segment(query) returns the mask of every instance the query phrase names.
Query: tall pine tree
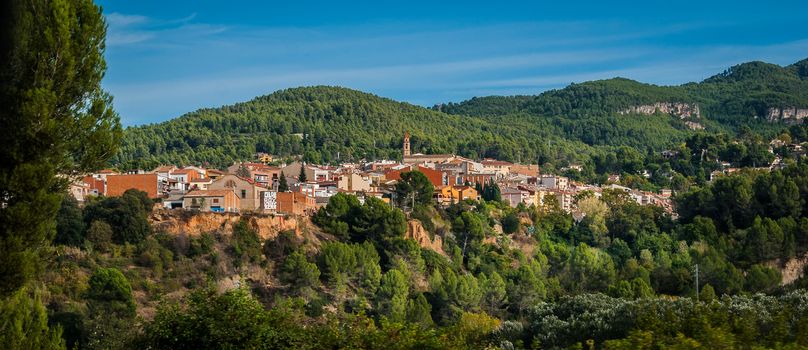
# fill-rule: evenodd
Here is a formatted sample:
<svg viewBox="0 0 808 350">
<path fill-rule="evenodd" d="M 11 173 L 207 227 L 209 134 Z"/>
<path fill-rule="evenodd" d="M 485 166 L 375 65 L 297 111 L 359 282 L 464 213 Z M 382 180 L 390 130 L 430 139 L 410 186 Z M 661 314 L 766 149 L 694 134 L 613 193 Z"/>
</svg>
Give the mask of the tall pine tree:
<svg viewBox="0 0 808 350">
<path fill-rule="evenodd" d="M 289 191 L 289 189 L 287 181 L 285 176 L 283 172 L 281 172 L 278 184 L 278 192 L 285 192 Z"/>
<path fill-rule="evenodd" d="M 305 171 L 305 163 L 301 163 L 300 173 L 299 173 L 298 177 L 298 181 L 302 183 L 306 182 L 307 180 L 306 172 Z"/>
<path fill-rule="evenodd" d="M 55 231 L 55 218 L 69 177 L 99 169 L 116 151 L 121 134 L 120 119 L 112 109 L 111 98 L 101 87 L 100 83 L 106 69 L 104 58 L 106 26 L 100 9 L 90 0 L 33 0 L 4 2 L 2 44 L 0 76 L 0 137 L 4 142 L 0 150 L 0 297 L 9 296 L 41 272 L 40 254 L 53 238 Z"/>
</svg>

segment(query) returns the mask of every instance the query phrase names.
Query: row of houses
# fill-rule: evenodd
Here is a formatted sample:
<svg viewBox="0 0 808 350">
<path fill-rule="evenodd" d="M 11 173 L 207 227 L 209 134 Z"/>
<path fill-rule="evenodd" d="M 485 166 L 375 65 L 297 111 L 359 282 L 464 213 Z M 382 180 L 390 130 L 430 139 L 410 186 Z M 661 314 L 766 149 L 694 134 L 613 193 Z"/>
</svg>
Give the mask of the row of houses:
<svg viewBox="0 0 808 350">
<path fill-rule="evenodd" d="M 409 139 L 405 135 L 404 154 L 402 162 L 384 160 L 361 163 L 343 163 L 336 166 L 307 164 L 297 161 L 287 164 L 270 165 L 266 163 L 274 158 L 263 153 L 255 162 L 238 162 L 223 170 L 210 169 L 194 166 L 177 167 L 173 165 L 161 166 L 153 170 L 122 173 L 107 169 L 86 176 L 71 187 L 71 192 L 80 201 L 91 195 L 119 196 L 129 189 L 138 189 L 159 200 L 164 208 L 222 212 L 262 212 L 298 215 L 310 214 L 327 203 L 330 197 L 338 193 L 355 194 L 361 201 L 370 196 L 389 202 L 394 196 L 396 184 L 405 172 L 420 171 L 435 187 L 434 198 L 437 204 L 445 205 L 469 199 L 476 200 L 481 197 L 474 185 L 493 182 L 499 185 L 503 201 L 512 206 L 543 206 L 550 196 L 554 196 L 561 209 L 571 212 L 574 208 L 574 197 L 581 191 L 588 190 L 600 193 L 600 187 L 571 182 L 567 177 L 541 173 L 536 164 L 518 164 L 492 159 L 475 160 L 450 154 L 410 154 Z M 658 194 L 636 195 L 639 204 L 669 206 L 669 200 Z M 286 190 L 281 189 L 282 177 L 286 183 Z"/>
</svg>

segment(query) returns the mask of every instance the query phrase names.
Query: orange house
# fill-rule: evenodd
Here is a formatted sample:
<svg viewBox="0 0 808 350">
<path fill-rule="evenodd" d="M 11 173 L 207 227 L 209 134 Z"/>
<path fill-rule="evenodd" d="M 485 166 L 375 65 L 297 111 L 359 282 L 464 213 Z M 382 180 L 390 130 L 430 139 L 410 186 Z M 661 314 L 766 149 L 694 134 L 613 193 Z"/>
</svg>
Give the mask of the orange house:
<svg viewBox="0 0 808 350">
<path fill-rule="evenodd" d="M 106 175 L 106 196 L 121 196 L 126 190 L 135 189 L 146 192 L 150 198 L 156 198 L 158 195 L 158 180 L 156 172 L 149 174 L 136 174 L 114 175 Z"/>
<path fill-rule="evenodd" d="M 476 200 L 479 198 L 479 195 L 475 188 L 470 186 L 443 186 L 438 193 L 439 197 L 438 196 L 439 202 L 444 204 L 448 204 L 452 202 L 457 202 L 462 201 L 467 199 Z"/>
</svg>

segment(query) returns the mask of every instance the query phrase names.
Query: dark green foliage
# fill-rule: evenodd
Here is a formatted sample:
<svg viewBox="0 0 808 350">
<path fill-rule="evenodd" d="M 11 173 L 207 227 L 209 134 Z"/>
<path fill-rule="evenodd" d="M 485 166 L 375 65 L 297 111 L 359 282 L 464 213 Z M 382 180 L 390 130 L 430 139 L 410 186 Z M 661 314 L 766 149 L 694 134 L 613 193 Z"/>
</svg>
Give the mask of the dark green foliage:
<svg viewBox="0 0 808 350">
<path fill-rule="evenodd" d="M 242 219 L 233 226 L 232 245 L 233 253 L 237 258 L 236 262 L 250 262 L 255 263 L 259 261 L 262 255 L 262 251 L 261 242 L 256 231 L 250 227 L 246 219 Z"/>
<path fill-rule="evenodd" d="M 298 175 L 298 182 L 305 183 L 307 180 L 307 178 L 305 170 L 306 168 L 305 163 L 301 163 L 300 171 Z"/>
<path fill-rule="evenodd" d="M 112 268 L 98 268 L 90 278 L 88 288 L 85 297 L 88 301 L 88 305 L 92 312 L 114 313 L 122 317 L 132 317 L 135 313 L 135 304 L 130 283 L 127 279 L 118 269 Z"/>
<path fill-rule="evenodd" d="M 312 288 L 319 285 L 320 272 L 316 264 L 309 262 L 305 255 L 297 250 L 288 256 L 280 267 L 279 276 L 282 281 L 297 289 L 308 288 Z"/>
<path fill-rule="evenodd" d="M 400 180 L 395 187 L 396 198 L 400 207 L 409 207 L 412 211 L 413 204 L 418 205 L 431 205 L 434 191 L 434 186 L 422 172 L 417 171 L 404 172 L 400 174 Z"/>
<path fill-rule="evenodd" d="M 174 256 L 172 251 L 159 242 L 156 237 L 152 236 L 142 241 L 139 247 L 140 254 L 137 261 L 142 266 L 150 268 L 153 273 L 156 277 L 161 277 L 166 269 L 170 269 L 173 263 Z"/>
<path fill-rule="evenodd" d="M 295 322 L 282 312 L 266 312 L 264 306 L 243 289 L 236 289 L 220 295 L 209 289 L 203 289 L 191 293 L 183 305 L 177 304 L 167 304 L 160 308 L 153 321 L 148 323 L 141 340 L 143 346 L 152 348 L 189 349 L 204 349 L 208 348 L 231 349 L 247 348 L 254 349 L 272 349 L 287 348 L 300 341 L 302 328 L 294 326 Z"/>
<path fill-rule="evenodd" d="M 483 221 L 478 214 L 468 211 L 464 212 L 453 221 L 452 228 L 458 244 L 461 248 L 463 255 L 469 250 L 474 250 L 478 249 L 481 242 L 485 236 L 485 230 Z"/>
<path fill-rule="evenodd" d="M 333 162 L 339 153 L 342 160 L 365 158 L 370 159 L 399 157 L 403 130 L 411 130 L 413 149 L 423 153 L 442 153 L 465 149 L 462 153 L 468 155 L 477 154 L 514 160 L 517 148 L 505 138 L 516 130 L 522 136 L 528 135 L 509 125 L 449 115 L 344 88 L 319 86 L 284 90 L 240 104 L 214 109 L 203 109 L 165 123 L 127 129 L 121 150 L 113 162 L 124 168 L 150 168 L 157 164 L 187 161 L 195 163 L 209 162 L 218 167 L 230 166 L 235 159 L 250 159 L 256 151 L 285 156 L 302 154 L 307 161 Z M 298 138 L 297 133 L 303 133 L 305 138 Z M 463 136 L 446 139 L 447 135 Z M 482 129 L 490 130 L 480 135 Z"/>
<path fill-rule="evenodd" d="M 401 210 L 394 208 L 375 197 L 365 197 L 365 204 L 360 204 L 355 196 L 339 193 L 329 198 L 329 204 L 318 211 L 312 220 L 327 231 L 342 239 L 349 239 L 355 242 L 362 242 L 366 240 L 388 244 L 398 238 L 402 238 L 406 228 L 406 219 Z"/>
<path fill-rule="evenodd" d="M 192 257 L 212 253 L 215 241 L 214 237 L 209 233 L 202 233 L 197 237 L 191 237 L 189 240 L 189 246 L 188 255 Z"/>
<path fill-rule="evenodd" d="M 495 271 L 487 276 L 483 274 L 480 275 L 480 286 L 482 290 L 482 297 L 481 301 L 484 309 L 489 315 L 497 315 L 501 313 L 503 305 L 508 301 L 507 294 L 507 288 L 505 280 Z"/>
<path fill-rule="evenodd" d="M 491 179 L 490 181 L 484 184 L 483 189 L 481 195 L 482 199 L 489 201 L 501 201 L 501 192 L 499 186 Z"/>
<path fill-rule="evenodd" d="M 325 230 L 341 239 L 349 239 L 350 235 L 350 228 L 347 221 L 352 213 L 357 210 L 361 205 L 356 197 L 340 193 L 338 193 L 329 199 L 328 205 L 320 209 L 312 219 L 314 222 Z"/>
<path fill-rule="evenodd" d="M 62 339 L 62 330 L 57 327 L 49 327 L 47 313 L 41 299 L 40 292 L 30 292 L 23 287 L 9 297 L 0 300 L 0 348 L 14 350 L 41 349 L 65 349 L 65 343 Z"/>
<path fill-rule="evenodd" d="M 0 153 L 0 190 L 3 200 L 0 210 L 0 298 L 8 296 L 31 280 L 41 270 L 39 253 L 53 239 L 60 200 L 68 180 L 56 174 L 72 176 L 99 168 L 114 154 L 121 131 L 118 117 L 111 108 L 111 98 L 101 89 L 100 82 L 106 68 L 103 57 L 106 28 L 100 9 L 89 0 L 76 1 L 40 1 L 8 2 L 2 9 L 4 20 L 1 40 L 3 48 L 0 57 L 4 67 L 0 71 L 0 137 L 5 142 Z"/>
<path fill-rule="evenodd" d="M 383 319 L 377 323 L 363 315 L 346 315 L 336 316 L 326 313 L 320 317 L 321 322 L 307 323 L 300 304 L 292 300 L 283 302 L 277 307 L 268 310 L 245 289 L 235 289 L 220 295 L 209 289 L 192 292 L 182 303 L 165 304 L 160 307 L 153 321 L 147 322 L 144 330 L 135 344 L 137 348 L 204 349 L 210 348 L 225 349 L 438 349 L 484 348 L 488 344 L 487 336 L 496 326 L 496 320 L 479 315 L 466 315 L 453 330 L 439 331 L 419 324 L 394 322 Z M 413 315 L 427 315 L 413 308 Z"/>
<path fill-rule="evenodd" d="M 727 253 L 732 260 L 744 266 L 781 257 L 789 257 L 808 248 L 805 231 L 800 223 L 805 212 L 805 197 L 808 193 L 808 176 L 808 164 L 802 162 L 785 169 L 768 173 L 746 172 L 741 174 L 719 178 L 707 186 L 691 190 L 676 199 L 681 217 L 683 238 L 694 239 L 702 239 L 712 244 L 728 248 Z"/>
<path fill-rule="evenodd" d="M 745 285 L 745 289 L 751 292 L 770 292 L 779 286 L 781 279 L 779 271 L 767 266 L 763 266 L 758 264 L 759 265 L 753 265 L 749 270 L 746 276 Z"/>
<path fill-rule="evenodd" d="M 62 200 L 60 208 L 56 218 L 56 235 L 54 239 L 54 243 L 59 244 L 75 246 L 81 246 L 84 240 L 85 226 L 83 220 L 81 208 L 78 207 L 78 202 L 71 196 L 65 196 Z"/>
<path fill-rule="evenodd" d="M 518 215 L 515 211 L 511 211 L 511 212 L 504 216 L 501 221 L 502 228 L 504 233 L 509 234 L 516 233 L 519 229 L 521 224 Z"/>
<path fill-rule="evenodd" d="M 408 297 L 409 293 L 409 282 L 405 276 L 399 271 L 394 269 L 387 272 L 382 276 L 380 285 L 376 295 L 376 303 L 379 314 L 384 316 L 393 321 L 404 321 L 406 317 Z"/>
<path fill-rule="evenodd" d="M 94 248 L 101 252 L 108 252 L 112 245 L 112 240 L 113 234 L 112 227 L 104 221 L 96 220 L 91 223 L 86 234 L 86 240 L 91 243 Z"/>
<path fill-rule="evenodd" d="M 271 261 L 279 261 L 300 248 L 303 242 L 302 238 L 297 235 L 294 230 L 287 230 L 285 231 L 281 231 L 275 239 L 270 239 L 266 240 L 263 246 L 263 252 L 267 259 Z"/>
<path fill-rule="evenodd" d="M 281 192 L 285 192 L 289 191 L 289 188 L 288 183 L 285 176 L 283 172 L 281 172 L 280 177 L 278 183 L 278 191 Z"/>
<path fill-rule="evenodd" d="M 64 339 L 67 349 L 74 349 L 81 343 L 84 335 L 85 323 L 85 319 L 82 313 L 75 311 L 59 311 L 48 314 L 48 322 L 50 327 L 60 326 L 62 330 L 62 338 Z"/>
<path fill-rule="evenodd" d="M 573 250 L 568 264 L 564 272 L 565 278 L 562 280 L 566 282 L 566 288 L 573 293 L 589 292 L 596 291 L 603 291 L 612 282 L 616 275 L 614 266 L 610 256 L 604 252 L 581 243 Z"/>
<path fill-rule="evenodd" d="M 525 264 L 516 269 L 511 271 L 508 279 L 507 290 L 507 296 L 511 310 L 520 315 L 541 301 L 546 297 L 547 290 L 544 282 L 543 273 L 540 266 L 536 264 Z"/>
<path fill-rule="evenodd" d="M 109 224 L 113 230 L 113 241 L 118 244 L 129 243 L 137 243 L 143 240 L 151 231 L 151 227 L 148 221 L 148 215 L 151 211 L 152 202 L 144 195 L 142 191 L 131 190 L 127 190 L 121 197 L 108 197 L 97 200 L 90 203 L 85 207 L 84 214 L 84 219 L 85 223 L 92 223 L 93 221 L 100 220 Z"/>
<path fill-rule="evenodd" d="M 418 325 L 427 328 L 433 326 L 433 322 L 431 316 L 431 306 L 422 293 L 419 293 L 414 299 L 410 299 L 407 303 L 406 312 L 406 321 L 410 324 Z"/>
<path fill-rule="evenodd" d="M 321 271 L 323 271 L 326 278 L 333 282 L 346 279 L 348 274 L 356 270 L 357 266 L 357 260 L 355 255 L 351 246 L 347 244 L 339 242 L 327 243 L 322 247 L 319 258 L 321 267 Z"/>
<path fill-rule="evenodd" d="M 545 348 L 563 348 L 583 343 L 589 339 L 610 349 L 625 349 L 638 348 L 636 344 L 646 344 L 640 348 L 669 348 L 683 344 L 690 344 L 690 348 L 732 348 L 750 346 L 754 344 L 767 348 L 789 343 L 791 349 L 805 346 L 805 329 L 802 324 L 807 319 L 803 308 L 804 292 L 775 297 L 762 296 L 746 297 L 729 297 L 708 305 L 685 298 L 679 299 L 641 299 L 634 301 L 610 298 L 600 295 L 587 295 L 563 299 L 556 304 L 539 304 L 528 317 L 527 326 L 520 332 L 509 333 L 510 343 L 522 339 L 541 344 Z M 638 342 L 638 336 L 645 340 Z"/>
</svg>

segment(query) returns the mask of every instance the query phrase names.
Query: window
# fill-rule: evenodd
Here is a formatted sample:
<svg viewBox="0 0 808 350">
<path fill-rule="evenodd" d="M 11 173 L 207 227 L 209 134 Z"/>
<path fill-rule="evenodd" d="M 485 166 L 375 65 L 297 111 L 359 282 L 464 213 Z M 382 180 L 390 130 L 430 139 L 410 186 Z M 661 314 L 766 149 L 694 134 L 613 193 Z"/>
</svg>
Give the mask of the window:
<svg viewBox="0 0 808 350">
<path fill-rule="evenodd" d="M 247 191 L 243 189 L 241 191 L 241 197 L 242 199 L 246 198 L 246 193 Z"/>
<path fill-rule="evenodd" d="M 217 198 L 215 198 L 211 201 L 215 204 L 219 203 L 219 199 Z"/>
</svg>

